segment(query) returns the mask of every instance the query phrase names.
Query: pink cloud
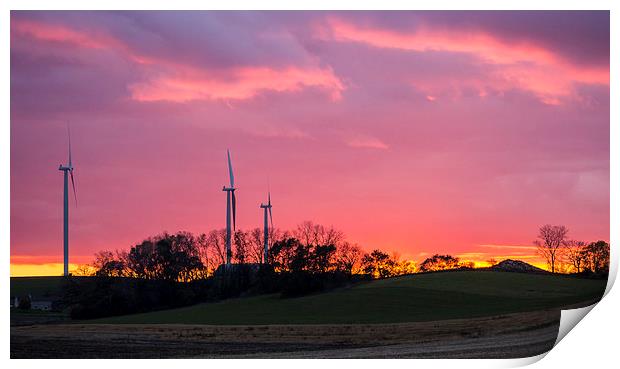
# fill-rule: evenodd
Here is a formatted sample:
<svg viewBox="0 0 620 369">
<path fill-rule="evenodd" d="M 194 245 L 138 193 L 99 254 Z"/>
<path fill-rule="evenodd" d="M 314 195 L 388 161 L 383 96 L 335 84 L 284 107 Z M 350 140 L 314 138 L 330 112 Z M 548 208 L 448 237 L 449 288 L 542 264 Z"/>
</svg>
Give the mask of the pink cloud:
<svg viewBox="0 0 620 369">
<path fill-rule="evenodd" d="M 605 67 L 574 65 L 552 52 L 530 41 L 506 42 L 481 31 L 438 30 L 423 26 L 413 32 L 398 31 L 373 27 L 359 26 L 352 22 L 333 17 L 328 20 L 326 29 L 318 29 L 315 36 L 324 40 L 361 43 L 372 47 L 420 52 L 445 52 L 466 54 L 475 57 L 479 62 L 489 66 L 489 75 L 487 80 L 468 79 L 461 81 L 450 81 L 451 85 L 457 84 L 477 89 L 481 96 L 486 94 L 486 85 L 501 90 L 517 88 L 532 92 L 545 104 L 558 105 L 563 98 L 575 96 L 574 85 L 578 83 L 609 85 L 609 69 Z M 441 92 L 442 87 L 435 82 L 428 83 L 411 81 L 433 96 Z"/>
<path fill-rule="evenodd" d="M 263 91 L 273 91 L 283 93 L 298 92 L 306 88 L 318 88 L 326 92 L 332 101 L 341 100 L 345 86 L 330 67 L 320 67 L 315 65 L 303 66 L 291 65 L 277 68 L 262 65 L 213 69 L 197 67 L 177 61 L 174 57 L 164 58 L 145 54 L 133 49 L 124 42 L 101 31 L 80 31 L 67 26 L 50 24 L 44 22 L 23 20 L 14 20 L 11 26 L 15 35 L 26 35 L 42 41 L 67 43 L 79 48 L 94 49 L 101 49 L 118 52 L 141 69 L 146 79 L 127 86 L 132 98 L 138 101 L 155 101 L 186 102 L 196 100 L 240 100 L 251 99 Z"/>
<path fill-rule="evenodd" d="M 358 135 L 351 138 L 347 141 L 347 145 L 351 147 L 358 148 L 364 148 L 387 150 L 390 147 L 382 141 L 377 138 L 368 136 Z"/>
<path fill-rule="evenodd" d="M 308 87 L 317 87 L 327 92 L 334 102 L 342 98 L 341 92 L 345 89 L 343 84 L 330 68 L 301 68 L 291 67 L 279 70 L 266 67 L 248 67 L 229 71 L 227 78 L 218 78 L 216 74 L 210 71 L 195 70 L 188 74 L 156 77 L 147 81 L 133 84 L 129 86 L 133 99 L 140 101 L 160 101 L 183 102 L 195 100 L 209 100 L 226 99 L 240 100 L 253 98 L 262 91 L 289 92 L 296 92 Z"/>
<path fill-rule="evenodd" d="M 12 20 L 11 25 L 12 34 L 27 35 L 31 37 L 45 41 L 67 43 L 86 48 L 100 48 L 119 47 L 121 44 L 114 39 L 104 34 L 94 34 L 76 30 L 66 26 L 60 25 L 50 24 L 43 22 L 27 20 Z"/>
</svg>

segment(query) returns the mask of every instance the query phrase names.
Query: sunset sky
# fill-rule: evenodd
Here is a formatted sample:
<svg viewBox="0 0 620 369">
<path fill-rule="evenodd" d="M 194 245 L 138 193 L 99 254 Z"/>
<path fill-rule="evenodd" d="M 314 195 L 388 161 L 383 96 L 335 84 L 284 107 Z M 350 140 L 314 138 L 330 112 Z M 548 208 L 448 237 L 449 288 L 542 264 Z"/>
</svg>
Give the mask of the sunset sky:
<svg viewBox="0 0 620 369">
<path fill-rule="evenodd" d="M 238 198 L 237 227 L 245 229 L 262 225 L 261 203 L 271 187 L 275 227 L 291 229 L 304 220 L 335 226 L 368 251 L 376 247 L 419 261 L 432 253 L 450 253 L 472 261 L 509 257 L 540 264 L 532 244 L 539 226 L 547 223 L 567 225 L 570 237 L 587 241 L 609 238 L 609 12 L 26 12 L 11 12 L 11 275 L 62 273 L 62 175 L 57 166 L 67 160 L 67 121 L 71 127 L 78 204 L 70 203 L 70 259 L 73 264 L 88 263 L 100 249 L 125 249 L 158 232 L 183 230 L 200 233 L 225 226 L 226 148 L 231 148 Z"/>
</svg>

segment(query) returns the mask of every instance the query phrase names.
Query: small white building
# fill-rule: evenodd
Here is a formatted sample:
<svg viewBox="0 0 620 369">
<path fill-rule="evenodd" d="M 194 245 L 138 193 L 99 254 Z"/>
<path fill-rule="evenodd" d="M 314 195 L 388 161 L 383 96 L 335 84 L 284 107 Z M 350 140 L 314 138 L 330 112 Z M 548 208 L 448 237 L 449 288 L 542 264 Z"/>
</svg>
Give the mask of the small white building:
<svg viewBox="0 0 620 369">
<path fill-rule="evenodd" d="M 50 301 L 32 301 L 31 304 L 31 309 L 47 311 L 50 311 L 52 307 L 52 302 Z"/>
</svg>

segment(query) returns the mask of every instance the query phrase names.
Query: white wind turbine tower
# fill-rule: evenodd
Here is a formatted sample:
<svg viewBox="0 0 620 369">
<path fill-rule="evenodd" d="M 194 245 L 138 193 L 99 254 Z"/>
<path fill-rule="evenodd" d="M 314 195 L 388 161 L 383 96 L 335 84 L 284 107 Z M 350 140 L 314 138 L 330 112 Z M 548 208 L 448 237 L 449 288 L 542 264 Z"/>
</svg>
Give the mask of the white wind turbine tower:
<svg viewBox="0 0 620 369">
<path fill-rule="evenodd" d="M 232 209 L 232 220 L 233 230 L 237 229 L 236 228 L 236 200 L 235 195 L 234 178 L 229 149 L 228 151 L 227 149 L 228 165 L 230 180 L 230 187 L 223 186 L 223 191 L 226 191 L 227 195 L 226 220 L 226 265 L 230 265 L 232 253 L 231 248 L 231 235 L 232 237 L 231 228 L 231 207 Z"/>
<path fill-rule="evenodd" d="M 268 257 L 269 237 L 269 233 L 268 214 L 272 229 L 273 228 L 272 213 L 272 207 L 270 197 L 270 190 L 268 193 L 268 202 L 266 205 L 261 202 L 260 208 L 264 208 L 264 254 L 263 263 L 266 264 L 268 263 Z"/>
<path fill-rule="evenodd" d="M 59 165 L 59 170 L 63 172 L 64 176 L 63 211 L 64 215 L 63 222 L 63 243 L 64 269 L 63 274 L 65 277 L 69 275 L 68 267 L 69 269 L 69 210 L 68 199 L 69 195 L 68 182 L 68 177 L 70 174 L 76 207 L 77 205 L 77 201 L 73 171 L 74 169 L 72 164 L 71 147 L 71 143 L 69 126 L 67 126 L 68 136 L 68 165 Z"/>
</svg>

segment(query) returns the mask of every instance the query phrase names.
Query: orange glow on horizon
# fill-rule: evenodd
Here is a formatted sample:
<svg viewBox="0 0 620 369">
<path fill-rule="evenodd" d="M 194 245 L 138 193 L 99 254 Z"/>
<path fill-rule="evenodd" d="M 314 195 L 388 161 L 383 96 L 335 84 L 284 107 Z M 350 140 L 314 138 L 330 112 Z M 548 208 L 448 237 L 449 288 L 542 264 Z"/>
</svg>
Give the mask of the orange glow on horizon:
<svg viewBox="0 0 620 369">
<path fill-rule="evenodd" d="M 17 255 L 11 256 L 12 260 L 10 266 L 10 277 L 16 277 L 39 276 L 61 276 L 63 273 L 63 263 L 43 262 L 46 257 L 41 257 L 21 256 Z M 544 270 L 548 270 L 546 262 L 537 255 L 519 255 L 509 254 L 499 255 L 488 253 L 461 253 L 452 255 L 458 257 L 463 263 L 473 262 L 475 268 L 485 268 L 491 266 L 490 260 L 494 260 L 500 262 L 507 259 L 518 260 L 522 261 Z M 78 268 L 92 268 L 86 260 L 80 263 L 70 263 L 69 269 L 70 273 L 75 274 Z M 416 260 L 415 258 L 407 258 L 401 259 L 401 261 L 412 260 L 418 265 L 427 257 L 432 256 L 429 254 Z M 33 260 L 42 261 L 37 262 Z"/>
<path fill-rule="evenodd" d="M 63 264 L 61 263 L 30 264 L 22 264 L 10 263 L 10 277 L 22 277 L 45 276 L 63 276 Z M 75 264 L 69 263 L 69 272 L 74 273 L 80 266 L 80 264 Z"/>
</svg>

